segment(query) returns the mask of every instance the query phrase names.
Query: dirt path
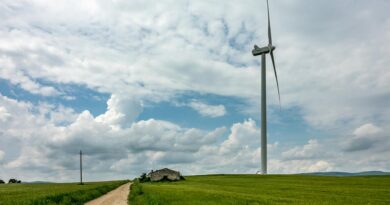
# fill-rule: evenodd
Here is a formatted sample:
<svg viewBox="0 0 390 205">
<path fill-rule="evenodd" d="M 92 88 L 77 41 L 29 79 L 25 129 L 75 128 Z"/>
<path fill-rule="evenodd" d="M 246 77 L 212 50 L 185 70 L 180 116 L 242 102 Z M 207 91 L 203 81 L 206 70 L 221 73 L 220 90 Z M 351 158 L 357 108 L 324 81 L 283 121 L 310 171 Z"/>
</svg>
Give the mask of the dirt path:
<svg viewBox="0 0 390 205">
<path fill-rule="evenodd" d="M 100 197 L 89 202 L 85 203 L 85 205 L 128 205 L 128 200 L 129 188 L 131 184 L 132 183 L 129 183 L 122 185 L 116 189 L 111 191 L 104 195 Z"/>
</svg>

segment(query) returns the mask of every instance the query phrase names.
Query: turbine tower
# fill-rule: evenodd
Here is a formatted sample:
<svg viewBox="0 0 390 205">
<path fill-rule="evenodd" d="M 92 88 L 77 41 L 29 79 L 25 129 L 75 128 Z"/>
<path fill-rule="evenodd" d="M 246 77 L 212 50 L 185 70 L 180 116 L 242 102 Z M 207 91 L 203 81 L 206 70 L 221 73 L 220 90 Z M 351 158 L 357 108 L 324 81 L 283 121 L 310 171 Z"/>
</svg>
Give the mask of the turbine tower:
<svg viewBox="0 0 390 205">
<path fill-rule="evenodd" d="M 253 56 L 261 55 L 261 62 L 262 60 L 261 67 L 261 170 L 262 174 L 267 174 L 267 126 L 266 95 L 266 54 L 270 54 L 276 80 L 279 99 L 280 104 L 280 95 L 279 86 L 276 69 L 275 64 L 274 56 L 273 52 L 275 48 L 272 44 L 272 40 L 270 20 L 268 0 L 267 1 L 268 26 L 268 40 L 269 42 L 267 46 L 260 48 L 256 45 L 254 45 L 254 49 L 252 51 Z"/>
</svg>

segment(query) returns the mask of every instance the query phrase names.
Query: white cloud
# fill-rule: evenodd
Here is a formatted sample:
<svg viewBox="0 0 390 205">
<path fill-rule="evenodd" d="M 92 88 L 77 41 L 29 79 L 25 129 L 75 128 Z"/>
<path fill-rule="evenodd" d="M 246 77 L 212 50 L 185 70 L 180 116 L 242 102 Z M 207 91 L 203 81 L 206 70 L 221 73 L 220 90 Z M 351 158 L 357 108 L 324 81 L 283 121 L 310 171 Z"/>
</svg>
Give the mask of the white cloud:
<svg viewBox="0 0 390 205">
<path fill-rule="evenodd" d="M 4 151 L 0 150 L 0 163 L 4 158 L 5 154 Z"/>
<path fill-rule="evenodd" d="M 76 100 L 76 97 L 74 96 L 63 96 L 63 100 L 64 99 L 69 101 Z"/>
<path fill-rule="evenodd" d="M 270 160 L 269 165 L 269 166 L 274 172 L 279 173 L 302 173 L 315 172 L 319 172 L 334 171 L 335 168 L 333 164 L 327 161 L 323 160 L 293 160 L 289 161 L 277 160 Z"/>
<path fill-rule="evenodd" d="M 9 67 L 6 67 L 8 69 L 0 70 L 0 77 L 6 79 L 10 80 L 10 82 L 16 85 L 18 85 L 23 89 L 28 91 L 34 94 L 37 94 L 45 96 L 56 96 L 60 94 L 60 92 L 56 89 L 52 87 L 48 86 L 44 86 L 36 82 L 24 74 L 20 72 L 10 70 Z M 2 63 L 0 58 L 0 66 L 5 68 L 4 64 L 2 64 L 3 62 Z"/>
<path fill-rule="evenodd" d="M 194 100 L 189 103 L 189 106 L 198 112 L 203 116 L 210 117 L 214 118 L 223 116 L 226 114 L 226 110 L 224 105 L 211 105 L 198 101 Z"/>
<path fill-rule="evenodd" d="M 260 137 L 260 132 L 256 126 L 255 121 L 251 119 L 247 120 L 242 123 L 237 123 L 231 126 L 231 133 L 228 137 L 227 140 L 222 143 L 221 147 L 221 151 L 224 153 L 234 153 L 234 152 L 243 148 L 247 148 L 252 147 L 250 148 L 258 147 L 259 142 L 260 140 L 259 135 Z"/>
<path fill-rule="evenodd" d="M 119 126 L 126 127 L 132 124 L 136 117 L 143 111 L 142 104 L 139 100 L 125 94 L 112 94 L 110 99 L 107 102 L 107 111 L 103 114 L 97 117 L 96 120 L 100 122 L 114 126 Z"/>
<path fill-rule="evenodd" d="M 29 39 L 26 35 L 19 32 L 4 33 L 3 31 L 0 31 L 8 40 L 3 42 L 0 47 L 0 51 L 3 55 L 0 56 L 0 77 L 8 80 L 12 83 L 19 86 L 23 89 L 35 94 L 46 96 L 56 96 L 62 93 L 53 87 L 41 85 L 26 72 L 26 68 L 32 66 L 39 66 L 39 62 L 44 63 L 46 59 L 39 59 L 42 58 L 46 58 L 45 53 L 40 50 L 49 50 L 46 52 L 50 52 L 50 48 L 43 48 L 39 46 L 40 42 L 35 39 Z M 38 54 L 34 54 L 34 51 L 39 53 L 43 53 L 43 57 Z M 17 52 L 24 50 L 24 52 Z M 15 34 L 14 38 L 11 37 Z M 21 36 L 24 39 L 20 39 Z"/>
<path fill-rule="evenodd" d="M 384 171 L 389 170 L 390 164 L 385 158 L 390 154 L 389 147 L 390 147 L 389 138 L 385 131 L 390 129 L 387 127 L 380 127 L 371 123 L 367 123 L 360 126 L 353 130 L 350 134 L 333 137 L 326 139 L 310 139 L 306 144 L 287 149 L 285 148 L 280 157 L 276 156 L 270 163 L 269 167 L 273 167 L 272 169 L 277 172 L 285 172 L 285 170 L 289 170 L 289 172 L 302 172 L 323 171 L 348 171 L 353 172 L 375 170 L 380 170 Z"/>
<path fill-rule="evenodd" d="M 380 133 L 382 131 L 381 128 L 378 127 L 370 123 L 368 123 L 356 128 L 355 132 L 354 130 L 354 135 L 357 135 L 355 136 L 360 137 L 370 135 L 374 135 Z"/>
<path fill-rule="evenodd" d="M 308 172 L 312 172 L 327 171 L 331 171 L 333 167 L 332 166 L 329 162 L 321 160 L 312 165 L 308 167 Z"/>
<path fill-rule="evenodd" d="M 0 107 L 0 121 L 3 122 L 7 121 L 11 116 L 7 111 L 5 107 Z"/>
<path fill-rule="evenodd" d="M 359 151 L 371 149 L 375 147 L 376 146 L 386 144 L 387 136 L 382 133 L 382 129 L 376 126 L 371 123 L 368 123 L 356 128 L 353 133 L 355 135 L 347 139 L 346 143 L 344 143 L 344 149 L 347 151 Z"/>
<path fill-rule="evenodd" d="M 322 152 L 325 150 L 319 143 L 316 139 L 310 139 L 307 144 L 303 145 L 302 147 L 298 146 L 282 152 L 282 157 L 285 159 L 289 160 L 306 159 L 314 159 L 320 157 L 324 157 L 327 153 Z"/>
</svg>

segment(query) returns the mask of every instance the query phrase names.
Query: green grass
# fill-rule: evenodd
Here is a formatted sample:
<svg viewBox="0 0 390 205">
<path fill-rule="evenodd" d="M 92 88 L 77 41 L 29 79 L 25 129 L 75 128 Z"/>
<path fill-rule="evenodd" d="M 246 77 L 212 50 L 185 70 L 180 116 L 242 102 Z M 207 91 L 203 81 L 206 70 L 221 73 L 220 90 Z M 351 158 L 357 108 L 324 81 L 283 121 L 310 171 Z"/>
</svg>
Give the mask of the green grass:
<svg viewBox="0 0 390 205">
<path fill-rule="evenodd" d="M 0 205 L 35 205 L 58 204 L 78 205 L 98 197 L 119 186 L 127 182 L 128 181 L 110 181 L 108 182 L 96 182 L 86 183 L 83 185 L 79 185 L 76 183 L 63 183 L 41 184 L 0 184 Z"/>
<path fill-rule="evenodd" d="M 254 204 L 319 204 L 324 205 L 343 204 L 390 204 L 390 176 L 342 177 L 291 175 L 210 175 L 206 176 L 194 176 L 186 177 L 186 181 L 175 182 L 145 183 L 133 183 L 129 198 L 131 205 L 152 204 L 184 205 L 189 204 L 193 205 L 202 204 Z"/>
</svg>

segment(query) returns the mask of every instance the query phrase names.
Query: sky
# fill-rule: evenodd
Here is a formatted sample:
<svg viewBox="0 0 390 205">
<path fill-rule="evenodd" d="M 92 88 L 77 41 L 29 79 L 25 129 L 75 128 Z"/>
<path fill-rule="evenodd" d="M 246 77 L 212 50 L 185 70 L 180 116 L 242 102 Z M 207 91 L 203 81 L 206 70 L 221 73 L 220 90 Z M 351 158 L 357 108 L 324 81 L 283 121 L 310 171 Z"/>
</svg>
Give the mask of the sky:
<svg viewBox="0 0 390 205">
<path fill-rule="evenodd" d="M 260 168 L 260 58 L 250 54 L 254 45 L 267 46 L 266 0 L 231 0 L 227 1 L 207 0 L 163 0 L 159 1 L 137 0 L 82 0 L 51 1 L 45 0 L 1 0 L 0 8 L 0 179 L 18 178 L 24 181 L 77 181 L 79 176 L 79 149 L 84 151 L 84 180 L 90 181 L 131 178 L 154 169 L 166 167 L 180 171 L 183 175 L 226 173 L 256 173 Z M 268 144 L 268 173 L 279 174 L 328 171 L 343 171 L 354 172 L 371 170 L 390 171 L 390 44 L 390 2 L 386 0 L 365 1 L 361 0 L 326 1 L 294 0 L 270 0 L 270 8 L 273 40 L 281 97 L 280 109 L 275 80 L 269 58 L 267 58 Z"/>
</svg>

